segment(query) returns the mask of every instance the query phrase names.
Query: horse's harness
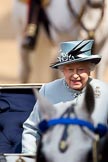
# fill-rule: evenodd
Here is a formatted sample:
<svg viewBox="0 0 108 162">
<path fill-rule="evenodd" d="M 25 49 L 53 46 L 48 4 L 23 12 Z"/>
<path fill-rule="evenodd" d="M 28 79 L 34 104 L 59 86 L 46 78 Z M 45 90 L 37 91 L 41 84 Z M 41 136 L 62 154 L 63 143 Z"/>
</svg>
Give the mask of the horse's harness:
<svg viewBox="0 0 108 162">
<path fill-rule="evenodd" d="M 102 0 L 98 2 L 91 2 L 91 0 L 86 0 L 86 2 L 83 6 L 79 14 L 77 13 L 75 9 L 74 9 L 72 4 L 71 4 L 70 0 L 65 0 L 67 1 L 67 5 L 71 14 L 73 15 L 71 16 L 75 16 L 74 17 L 80 25 L 84 31 L 86 31 L 88 35 L 88 39 L 94 39 L 95 33 L 95 32 L 99 27 L 103 19 L 105 6 L 105 0 Z M 86 10 L 87 5 L 88 6 L 91 8 L 96 9 L 100 9 L 101 13 L 100 12 L 100 17 L 96 24 L 94 28 L 90 29 L 88 29 L 82 20 L 83 17 Z M 42 2 L 42 4 L 43 8 L 48 7 L 46 6 L 50 5 L 50 0 L 41 0 Z M 59 31 L 54 25 L 53 23 L 52 25 L 50 21 L 50 26 L 51 24 L 58 33 Z"/>
<path fill-rule="evenodd" d="M 67 1 L 67 5 L 71 14 L 76 20 L 79 25 L 80 23 L 81 28 L 87 33 L 88 37 L 88 39 L 95 39 L 95 32 L 99 27 L 102 21 L 104 16 L 105 6 L 105 0 L 102 0 L 98 2 L 91 2 L 91 0 L 86 0 L 86 1 L 81 10 L 79 14 L 78 14 L 74 8 L 73 7 L 71 0 L 65 0 Z M 91 8 L 96 9 L 100 9 L 100 16 L 96 24 L 93 28 L 89 29 L 87 28 L 85 24 L 82 20 L 83 17 L 86 10 L 87 5 L 88 6 Z M 42 4 L 43 8 L 48 7 L 46 6 L 50 5 L 50 0 L 41 0 L 42 2 Z M 53 23 L 52 25 L 50 21 L 50 24 L 56 31 L 57 32 L 59 33 L 60 32 L 54 25 Z"/>
<path fill-rule="evenodd" d="M 70 0 L 67 0 L 67 2 L 69 9 L 71 13 L 80 25 L 85 32 L 87 33 L 88 37 L 88 39 L 94 39 L 95 37 L 95 32 L 99 27 L 102 21 L 104 16 L 105 6 L 105 0 L 102 0 L 98 2 L 94 2 L 94 3 L 89 0 L 87 0 L 85 4 L 83 6 L 79 14 L 78 14 L 72 6 Z M 86 10 L 87 5 L 88 6 L 91 8 L 96 9 L 100 9 L 100 17 L 96 24 L 94 28 L 88 29 L 82 20 L 83 17 Z"/>
<path fill-rule="evenodd" d="M 76 20 L 76 21 L 87 34 L 88 35 L 88 39 L 95 39 L 95 33 L 96 31 L 99 27 L 102 21 L 104 16 L 105 0 L 103 0 L 94 3 L 90 1 L 92 0 L 86 0 L 86 1 L 81 10 L 79 14 L 76 11 L 73 6 L 71 1 L 70 0 L 66 0 L 70 13 Z M 49 5 L 50 5 L 51 1 L 49 0 L 39 0 L 35 1 L 35 7 L 37 4 L 37 12 L 36 12 L 33 10 L 34 13 L 32 14 L 35 18 L 36 20 L 32 22 L 32 18 L 29 19 L 31 19 L 30 22 L 27 27 L 26 35 L 34 38 L 34 46 L 36 41 L 37 40 L 39 28 L 40 28 L 40 24 L 42 23 L 50 41 L 53 42 L 50 31 L 50 25 L 59 35 L 60 32 L 58 28 L 53 24 L 51 22 L 45 12 L 45 8 Z M 90 29 L 88 29 L 82 19 L 86 10 L 87 6 L 89 6 L 94 9 L 100 9 L 101 12 L 100 17 L 97 22 L 94 28 Z M 19 0 L 19 1 L 28 3 L 33 0 Z M 26 46 L 26 43 L 25 44 Z"/>
<path fill-rule="evenodd" d="M 107 134 L 108 130 L 108 129 L 105 125 L 101 124 L 98 124 L 96 128 L 92 123 L 82 119 L 79 119 L 74 111 L 74 106 L 73 105 L 67 109 L 61 116 L 60 118 L 52 119 L 48 121 L 44 120 L 40 122 L 38 126 L 39 126 L 39 130 L 43 133 L 44 133 L 48 132 L 46 131 L 53 127 L 57 125 L 65 125 L 63 133 L 59 142 L 59 150 L 62 154 L 63 153 L 68 149 L 68 145 L 66 141 L 67 141 L 68 133 L 68 126 L 71 125 L 77 125 L 83 130 L 81 131 L 85 131 L 83 129 L 83 127 L 89 128 L 88 129 L 93 132 L 96 136 L 95 141 L 93 138 L 93 144 L 92 155 L 91 153 L 88 159 L 87 157 L 87 162 L 97 162 L 101 161 L 101 156 L 102 155 L 98 154 L 98 145 L 100 137 L 102 137 Z M 76 117 L 72 118 L 71 117 L 70 115 L 74 112 L 75 116 Z"/>
</svg>

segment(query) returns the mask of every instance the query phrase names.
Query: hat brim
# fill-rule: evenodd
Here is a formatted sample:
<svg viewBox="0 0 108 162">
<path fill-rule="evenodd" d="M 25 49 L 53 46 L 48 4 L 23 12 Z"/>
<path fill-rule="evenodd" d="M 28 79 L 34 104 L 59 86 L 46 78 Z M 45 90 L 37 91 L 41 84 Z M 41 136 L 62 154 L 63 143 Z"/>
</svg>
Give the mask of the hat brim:
<svg viewBox="0 0 108 162">
<path fill-rule="evenodd" d="M 56 69 L 58 69 L 58 67 L 63 65 L 72 63 L 83 62 L 87 62 L 85 61 L 89 62 L 88 61 L 92 63 L 97 64 L 100 62 L 101 58 L 101 56 L 97 55 L 91 55 L 93 56 L 89 56 L 85 57 L 72 60 L 61 62 L 57 63 L 59 62 L 56 62 L 49 66 Z"/>
</svg>

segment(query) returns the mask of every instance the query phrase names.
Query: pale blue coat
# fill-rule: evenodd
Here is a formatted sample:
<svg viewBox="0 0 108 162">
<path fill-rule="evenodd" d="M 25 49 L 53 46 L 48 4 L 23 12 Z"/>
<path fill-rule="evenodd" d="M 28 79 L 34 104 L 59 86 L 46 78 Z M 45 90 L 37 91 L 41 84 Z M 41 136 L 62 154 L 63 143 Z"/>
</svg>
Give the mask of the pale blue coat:
<svg viewBox="0 0 108 162">
<path fill-rule="evenodd" d="M 37 123 L 39 123 L 41 119 L 41 116 L 36 103 L 34 107 L 34 108 L 28 119 L 27 119 L 23 125 L 24 129 L 22 137 L 22 153 L 31 154 L 35 154 L 36 152 L 36 141 L 38 144 L 38 142 L 40 138 L 40 133 L 38 129 L 37 128 Z M 64 79 L 58 79 L 56 80 L 51 82 L 43 85 L 40 90 L 40 93 L 46 97 L 52 104 L 56 104 L 60 102 L 63 102 L 72 100 L 79 95 L 85 92 L 84 88 L 83 91 L 77 91 L 73 90 L 66 86 L 65 81 Z M 95 93 L 95 110 L 93 114 L 93 119 L 94 119 L 96 123 L 102 123 L 107 124 L 108 112 L 108 84 L 96 79 L 93 79 L 89 78 L 89 81 L 93 88 Z"/>
</svg>

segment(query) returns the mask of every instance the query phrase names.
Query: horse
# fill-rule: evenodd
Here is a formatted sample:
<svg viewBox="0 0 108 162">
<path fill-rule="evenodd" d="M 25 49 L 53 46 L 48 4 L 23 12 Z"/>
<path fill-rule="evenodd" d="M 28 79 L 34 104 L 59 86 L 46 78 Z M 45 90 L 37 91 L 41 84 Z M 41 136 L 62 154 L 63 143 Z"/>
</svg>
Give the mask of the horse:
<svg viewBox="0 0 108 162">
<path fill-rule="evenodd" d="M 79 96 L 82 98 L 77 98 L 76 100 L 64 102 L 65 103 L 60 103 L 53 105 L 45 98 L 44 98 L 38 94 L 37 95 L 37 99 L 38 97 L 40 112 L 41 110 L 43 120 L 38 124 L 38 126 L 42 134 L 42 135 L 38 148 L 36 156 L 36 162 L 41 162 L 39 161 L 46 162 L 64 162 L 68 161 L 75 162 L 107 162 L 108 160 L 108 127 L 100 123 L 96 124 L 95 120 L 93 119 L 92 114 L 93 114 L 95 105 L 94 94 L 92 87 L 88 84 L 85 95 Z M 82 103 L 81 101 L 79 105 L 79 99 L 81 99 Z"/>
<path fill-rule="evenodd" d="M 97 54 L 100 51 L 103 57 L 103 62 L 107 60 L 105 54 L 107 50 L 107 28 L 108 30 L 107 12 L 108 0 L 81 0 L 83 1 L 77 0 L 48 0 L 50 1 L 41 0 L 36 10 L 34 6 L 34 13 L 32 13 L 33 17 L 31 16 L 28 22 L 28 11 L 29 9 L 28 0 L 13 0 L 13 9 L 14 25 L 17 33 L 18 43 L 18 47 L 20 55 L 19 70 L 19 76 L 20 80 L 24 83 L 29 81 L 30 74 L 33 67 L 31 64 L 31 60 L 35 67 L 34 73 L 36 82 L 48 82 L 62 76 L 55 70 L 52 71 L 49 67 L 50 63 L 54 61 L 57 55 L 57 51 L 59 50 L 59 43 L 65 41 L 83 39 L 95 39 L 95 50 Z M 104 70 L 104 67 L 100 67 L 99 74 L 97 74 L 98 78 L 102 79 L 103 77 L 102 70 Z M 38 53 L 34 56 L 30 53 L 36 53 L 34 52 Z M 33 30 L 36 31 L 33 36 Z M 102 66 L 105 66 L 105 63 L 102 63 Z M 31 24 L 31 27 L 28 25 Z M 27 30 L 30 29 L 30 31 Z M 100 36 L 101 33 L 101 38 Z M 104 58 L 105 55 L 105 60 Z"/>
</svg>

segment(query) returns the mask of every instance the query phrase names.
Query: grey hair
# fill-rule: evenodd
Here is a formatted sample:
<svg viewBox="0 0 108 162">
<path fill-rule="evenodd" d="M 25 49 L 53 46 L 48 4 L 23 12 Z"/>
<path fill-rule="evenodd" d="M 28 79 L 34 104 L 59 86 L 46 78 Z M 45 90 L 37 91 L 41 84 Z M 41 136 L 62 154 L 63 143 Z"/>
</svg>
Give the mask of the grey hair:
<svg viewBox="0 0 108 162">
<path fill-rule="evenodd" d="M 95 68 L 96 64 L 94 63 L 88 62 L 88 65 L 90 72 L 95 70 Z M 63 72 L 64 65 L 60 65 L 59 67 L 58 65 L 58 69 L 62 72 Z"/>
<path fill-rule="evenodd" d="M 90 71 L 94 71 L 95 69 L 95 65 L 96 67 L 95 63 L 88 62 L 90 63 L 88 64 L 89 66 Z"/>
</svg>

